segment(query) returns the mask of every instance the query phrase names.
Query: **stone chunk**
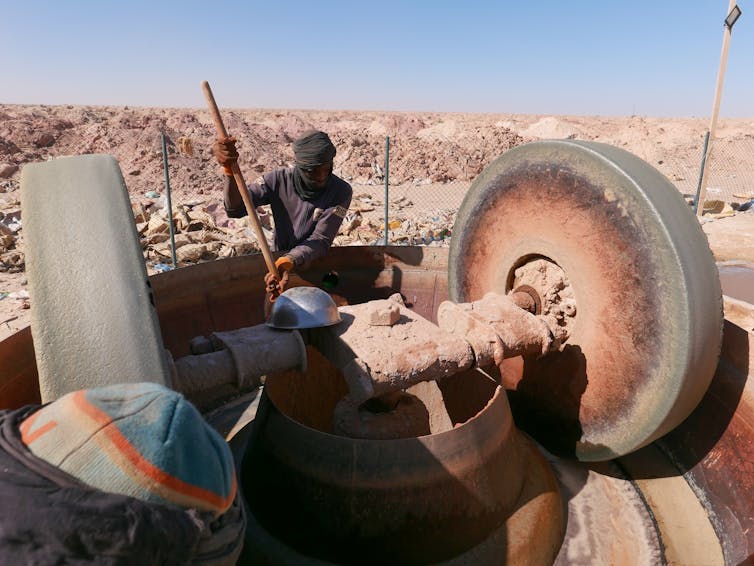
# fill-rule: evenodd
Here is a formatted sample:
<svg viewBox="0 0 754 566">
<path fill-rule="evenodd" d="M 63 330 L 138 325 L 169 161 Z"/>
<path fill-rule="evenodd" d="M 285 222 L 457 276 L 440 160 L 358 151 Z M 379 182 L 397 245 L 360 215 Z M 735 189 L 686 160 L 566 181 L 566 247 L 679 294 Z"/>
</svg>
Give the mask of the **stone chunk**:
<svg viewBox="0 0 754 566">
<path fill-rule="evenodd" d="M 10 163 L 0 163 L 0 178 L 8 178 L 12 176 L 18 169 L 18 165 Z"/>
<path fill-rule="evenodd" d="M 36 137 L 33 143 L 36 147 L 41 148 L 49 147 L 53 145 L 56 141 L 54 135 L 48 132 L 45 132 Z"/>
<path fill-rule="evenodd" d="M 369 319 L 369 324 L 373 326 L 392 326 L 398 322 L 400 318 L 400 307 L 396 302 L 389 300 L 378 300 L 369 302 L 370 306 L 368 313 Z"/>
</svg>

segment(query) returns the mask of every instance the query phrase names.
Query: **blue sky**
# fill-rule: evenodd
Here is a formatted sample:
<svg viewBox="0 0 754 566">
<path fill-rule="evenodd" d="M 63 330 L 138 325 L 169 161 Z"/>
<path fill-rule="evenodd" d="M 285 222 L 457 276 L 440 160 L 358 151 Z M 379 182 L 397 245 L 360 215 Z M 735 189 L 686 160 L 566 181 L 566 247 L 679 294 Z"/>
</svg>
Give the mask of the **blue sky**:
<svg viewBox="0 0 754 566">
<path fill-rule="evenodd" d="M 314 2 L 293 0 L 185 2 L 122 0 L 76 1 L 0 0 L 0 103 L 204 107 L 200 81 L 208 79 L 220 107 L 424 111 L 602 115 L 684 116 L 706 117 L 711 114 L 728 0 L 592 1 L 363 0 Z M 720 115 L 754 118 L 754 1 L 738 0 L 743 13 L 733 30 Z"/>
</svg>

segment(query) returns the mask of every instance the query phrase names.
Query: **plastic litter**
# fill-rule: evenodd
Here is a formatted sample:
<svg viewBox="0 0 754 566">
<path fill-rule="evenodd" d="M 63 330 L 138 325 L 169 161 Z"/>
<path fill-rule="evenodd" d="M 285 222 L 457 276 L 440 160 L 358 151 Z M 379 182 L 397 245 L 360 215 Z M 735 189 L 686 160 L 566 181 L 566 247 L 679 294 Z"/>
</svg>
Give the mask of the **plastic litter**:
<svg viewBox="0 0 754 566">
<path fill-rule="evenodd" d="M 711 216 L 713 218 L 722 218 L 736 215 L 735 211 L 729 203 L 719 200 L 710 200 L 704 202 L 703 209 L 703 214 Z"/>
<path fill-rule="evenodd" d="M 30 298 L 29 294 L 27 290 L 24 289 L 19 291 L 8 293 L 7 296 L 8 298 L 20 300 L 25 300 Z"/>
<path fill-rule="evenodd" d="M 153 268 L 155 272 L 160 273 L 169 271 L 173 269 L 173 266 L 163 263 L 158 263 L 153 266 Z"/>
</svg>

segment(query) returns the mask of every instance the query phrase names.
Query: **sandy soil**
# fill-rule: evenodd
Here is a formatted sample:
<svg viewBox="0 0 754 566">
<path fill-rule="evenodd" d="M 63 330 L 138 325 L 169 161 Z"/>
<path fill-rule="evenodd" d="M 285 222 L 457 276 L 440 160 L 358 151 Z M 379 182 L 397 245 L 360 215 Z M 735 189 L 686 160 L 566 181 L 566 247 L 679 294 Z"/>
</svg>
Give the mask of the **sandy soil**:
<svg viewBox="0 0 754 566">
<path fill-rule="evenodd" d="M 226 127 L 238 140 L 241 167 L 247 178 L 292 161 L 291 140 L 310 127 L 328 131 L 338 148 L 335 171 L 355 185 L 355 194 L 365 191 L 375 195 L 382 192 L 385 138 L 390 135 L 390 183 L 396 186 L 396 196 L 409 195 L 414 209 L 435 210 L 437 192 L 423 189 L 451 184 L 467 186 L 492 159 L 511 147 L 536 139 L 559 138 L 594 140 L 622 147 L 641 157 L 667 175 L 684 194 L 695 184 L 706 120 L 633 117 L 566 116 L 258 110 L 222 110 Z M 119 160 L 134 206 L 153 202 L 148 193 L 165 191 L 160 132 L 166 135 L 174 204 L 220 203 L 220 173 L 210 153 L 215 129 L 206 109 L 0 105 L 0 297 L 0 340 L 28 324 L 29 315 L 23 259 L 23 229 L 19 229 L 20 203 L 19 179 L 23 164 L 83 153 L 110 153 Z M 717 260 L 754 259 L 754 213 L 741 213 L 704 224 Z M 722 143 L 750 142 L 754 137 L 754 119 L 722 120 L 717 133 Z M 736 161 L 736 170 L 754 178 L 754 153 Z"/>
</svg>

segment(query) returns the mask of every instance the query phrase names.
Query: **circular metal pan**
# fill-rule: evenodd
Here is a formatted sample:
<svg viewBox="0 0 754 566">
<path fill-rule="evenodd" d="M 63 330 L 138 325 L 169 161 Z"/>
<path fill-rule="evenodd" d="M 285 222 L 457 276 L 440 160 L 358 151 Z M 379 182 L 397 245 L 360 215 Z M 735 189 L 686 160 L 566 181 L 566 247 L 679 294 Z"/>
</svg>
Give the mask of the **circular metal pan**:
<svg viewBox="0 0 754 566">
<path fill-rule="evenodd" d="M 452 301 L 467 302 L 479 299 L 487 292 L 506 293 L 513 288 L 516 268 L 543 258 L 561 267 L 568 280 L 575 303 L 575 317 L 569 324 L 569 336 L 560 350 L 538 359 L 525 358 L 521 378 L 507 385 L 516 423 L 555 453 L 585 460 L 605 460 L 634 451 L 671 430 L 685 418 L 699 402 L 712 378 L 721 346 L 722 297 L 715 263 L 699 224 L 676 188 L 653 167 L 624 150 L 600 143 L 562 140 L 530 143 L 510 150 L 491 163 L 472 185 L 458 213 L 449 257 L 449 288 Z"/>
</svg>

